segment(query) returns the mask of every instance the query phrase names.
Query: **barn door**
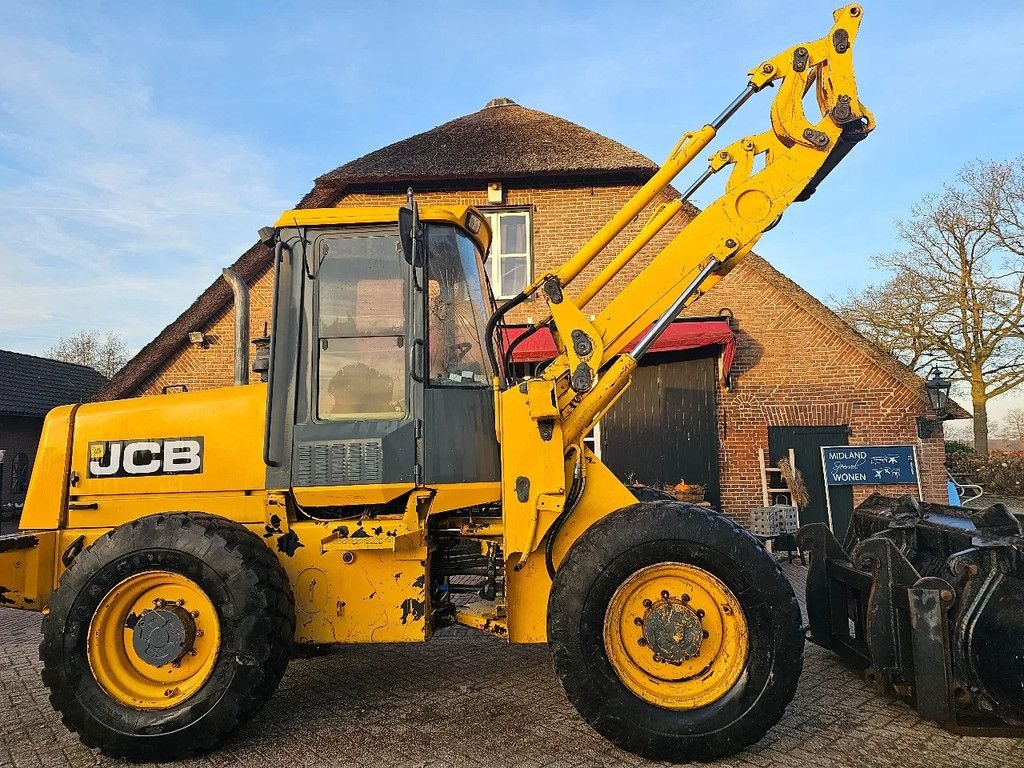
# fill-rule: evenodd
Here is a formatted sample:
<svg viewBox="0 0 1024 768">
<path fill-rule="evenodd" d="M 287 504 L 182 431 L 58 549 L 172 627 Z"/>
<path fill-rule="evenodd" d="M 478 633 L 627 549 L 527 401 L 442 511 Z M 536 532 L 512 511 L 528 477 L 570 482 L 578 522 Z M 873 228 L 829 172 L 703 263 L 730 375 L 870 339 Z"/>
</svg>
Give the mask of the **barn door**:
<svg viewBox="0 0 1024 768">
<path fill-rule="evenodd" d="M 657 487 L 666 484 L 678 484 L 680 480 L 705 486 L 705 499 L 718 508 L 720 501 L 718 445 L 716 357 L 705 350 L 649 356 L 635 373 L 630 387 L 600 423 L 601 458 L 619 478 Z"/>
<path fill-rule="evenodd" d="M 800 510 L 800 523 L 828 522 L 828 509 L 820 449 L 825 446 L 837 446 L 848 445 L 848 427 L 843 425 L 816 427 L 769 427 L 769 456 L 773 466 L 781 459 L 786 457 L 790 448 L 794 449 L 796 466 L 802 476 L 808 492 L 810 503 Z M 852 486 L 834 486 L 828 489 L 832 513 L 832 529 L 837 538 L 842 542 L 852 516 L 853 506 Z"/>
</svg>

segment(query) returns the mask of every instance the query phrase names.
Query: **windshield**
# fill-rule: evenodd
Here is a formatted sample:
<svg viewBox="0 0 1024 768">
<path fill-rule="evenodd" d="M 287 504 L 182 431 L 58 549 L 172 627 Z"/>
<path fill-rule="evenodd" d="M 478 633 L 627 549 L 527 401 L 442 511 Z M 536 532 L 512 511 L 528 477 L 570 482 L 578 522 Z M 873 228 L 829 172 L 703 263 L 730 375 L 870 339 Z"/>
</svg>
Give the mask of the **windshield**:
<svg viewBox="0 0 1024 768">
<path fill-rule="evenodd" d="M 493 302 L 485 280 L 478 251 L 472 240 L 453 226 L 432 225 L 427 228 L 428 251 L 427 268 L 427 324 L 429 355 L 429 382 L 434 385 L 489 385 L 492 377 L 483 338 L 488 316 L 493 310 Z"/>
</svg>

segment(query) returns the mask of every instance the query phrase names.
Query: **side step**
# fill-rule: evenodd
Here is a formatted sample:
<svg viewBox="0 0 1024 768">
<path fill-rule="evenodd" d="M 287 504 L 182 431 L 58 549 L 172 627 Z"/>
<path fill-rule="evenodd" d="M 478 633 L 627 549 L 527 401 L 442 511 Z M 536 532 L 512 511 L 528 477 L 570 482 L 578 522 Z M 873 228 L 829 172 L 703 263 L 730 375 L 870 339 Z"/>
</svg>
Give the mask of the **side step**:
<svg viewBox="0 0 1024 768">
<path fill-rule="evenodd" d="M 507 617 L 502 606 L 492 601 L 482 600 L 477 600 L 456 608 L 455 623 L 490 634 L 500 638 L 507 639 L 508 635 Z"/>
</svg>

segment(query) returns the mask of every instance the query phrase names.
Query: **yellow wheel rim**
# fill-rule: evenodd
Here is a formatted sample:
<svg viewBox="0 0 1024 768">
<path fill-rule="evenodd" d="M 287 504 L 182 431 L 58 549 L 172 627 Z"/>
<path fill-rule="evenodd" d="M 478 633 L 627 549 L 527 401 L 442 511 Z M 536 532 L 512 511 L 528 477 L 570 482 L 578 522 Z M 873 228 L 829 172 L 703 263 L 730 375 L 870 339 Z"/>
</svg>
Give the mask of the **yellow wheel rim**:
<svg viewBox="0 0 1024 768">
<path fill-rule="evenodd" d="M 116 586 L 102 599 L 91 620 L 87 642 L 87 657 L 93 676 L 107 695 L 120 704 L 142 710 L 168 709 L 184 702 L 201 689 L 212 673 L 220 648 L 220 622 L 212 601 L 195 582 L 179 574 L 166 571 L 147 571 L 129 577 Z"/>
<path fill-rule="evenodd" d="M 669 710 L 689 710 L 709 705 L 722 698 L 733 688 L 745 669 L 749 645 L 748 627 L 742 608 L 730 589 L 713 574 L 692 565 L 665 562 L 646 567 L 633 574 L 616 590 L 607 608 L 604 624 L 604 644 L 610 664 L 624 685 L 634 694 L 647 703 Z"/>
</svg>

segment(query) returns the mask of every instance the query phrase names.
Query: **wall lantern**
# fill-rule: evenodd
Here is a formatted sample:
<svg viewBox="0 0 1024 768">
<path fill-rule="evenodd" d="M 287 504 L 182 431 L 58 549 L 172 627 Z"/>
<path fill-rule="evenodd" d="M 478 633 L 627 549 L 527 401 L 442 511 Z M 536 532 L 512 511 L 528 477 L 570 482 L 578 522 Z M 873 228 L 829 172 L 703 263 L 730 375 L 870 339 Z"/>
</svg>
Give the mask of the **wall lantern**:
<svg viewBox="0 0 1024 768">
<path fill-rule="evenodd" d="M 925 389 L 930 409 L 938 413 L 945 411 L 948 405 L 951 382 L 943 378 L 940 373 L 938 367 L 933 367 L 929 373 L 928 377 L 925 383 Z"/>
<path fill-rule="evenodd" d="M 938 367 L 933 367 L 929 373 L 924 385 L 925 392 L 930 410 L 937 414 L 937 418 L 918 417 L 917 422 L 918 437 L 924 439 L 943 436 L 943 423 L 947 415 L 947 409 L 949 402 L 950 381 L 942 377 Z"/>
</svg>

